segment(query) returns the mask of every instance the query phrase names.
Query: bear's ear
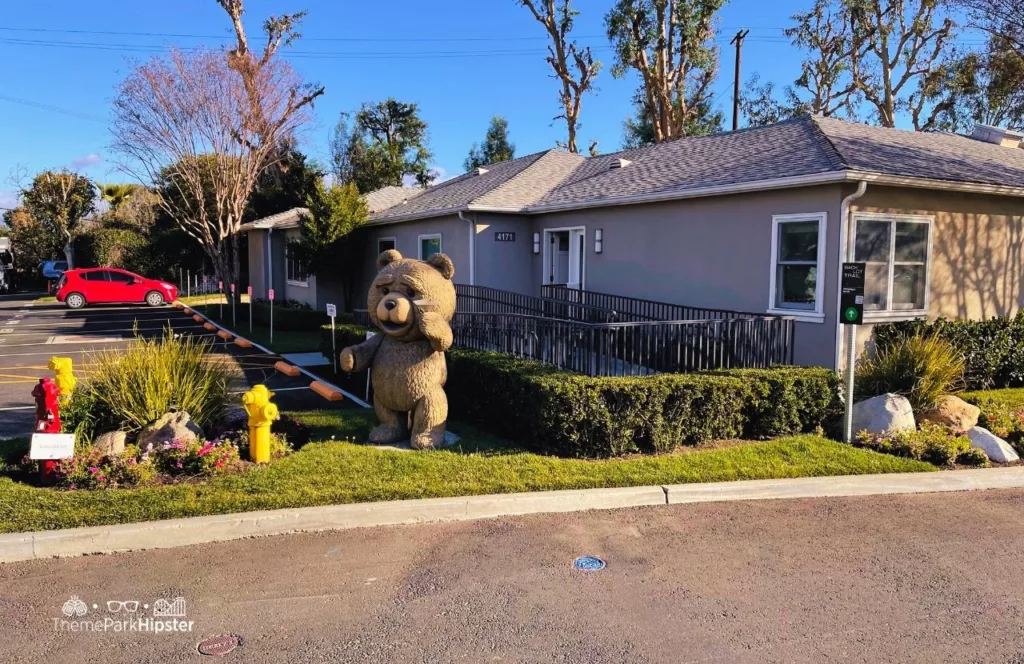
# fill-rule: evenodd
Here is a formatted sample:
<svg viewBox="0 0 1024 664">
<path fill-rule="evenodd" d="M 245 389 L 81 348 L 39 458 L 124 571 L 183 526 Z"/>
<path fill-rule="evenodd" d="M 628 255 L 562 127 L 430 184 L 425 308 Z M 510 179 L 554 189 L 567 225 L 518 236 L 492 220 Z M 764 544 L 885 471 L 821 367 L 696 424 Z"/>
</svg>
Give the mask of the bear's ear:
<svg viewBox="0 0 1024 664">
<path fill-rule="evenodd" d="M 444 253 L 436 253 L 429 257 L 426 262 L 438 270 L 445 279 L 451 280 L 455 273 L 454 265 L 451 259 Z"/>
<path fill-rule="evenodd" d="M 377 260 L 377 265 L 378 269 L 382 269 L 392 263 L 402 259 L 402 255 L 395 249 L 389 249 L 380 254 Z"/>
</svg>

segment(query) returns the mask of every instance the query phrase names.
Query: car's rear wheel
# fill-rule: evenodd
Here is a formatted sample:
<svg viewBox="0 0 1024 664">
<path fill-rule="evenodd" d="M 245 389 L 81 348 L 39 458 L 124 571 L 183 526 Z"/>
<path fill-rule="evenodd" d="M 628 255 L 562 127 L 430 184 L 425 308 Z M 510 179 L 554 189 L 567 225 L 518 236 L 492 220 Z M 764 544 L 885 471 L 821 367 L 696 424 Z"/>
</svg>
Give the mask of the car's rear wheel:
<svg viewBox="0 0 1024 664">
<path fill-rule="evenodd" d="M 163 305 L 165 300 L 163 296 L 160 292 L 156 291 L 150 291 L 146 296 L 145 301 L 148 305 L 154 307 Z"/>
<path fill-rule="evenodd" d="M 86 304 L 86 299 L 82 294 L 75 292 L 68 295 L 65 299 L 65 305 L 72 309 L 78 309 L 83 308 Z"/>
</svg>

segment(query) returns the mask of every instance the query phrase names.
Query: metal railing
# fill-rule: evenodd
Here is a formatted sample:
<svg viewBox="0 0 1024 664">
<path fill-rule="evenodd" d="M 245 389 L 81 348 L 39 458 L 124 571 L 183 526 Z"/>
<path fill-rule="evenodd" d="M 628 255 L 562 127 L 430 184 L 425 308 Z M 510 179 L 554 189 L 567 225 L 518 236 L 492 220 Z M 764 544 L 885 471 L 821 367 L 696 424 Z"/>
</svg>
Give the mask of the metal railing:
<svg viewBox="0 0 1024 664">
<path fill-rule="evenodd" d="M 456 284 L 458 311 L 469 313 L 493 313 L 527 315 L 585 322 L 612 322 L 620 320 L 617 312 L 602 306 L 569 302 L 562 299 L 532 296 L 488 287 Z"/>
<path fill-rule="evenodd" d="M 620 321 L 660 321 L 711 320 L 740 318 L 768 318 L 767 314 L 721 309 L 689 306 L 642 299 L 552 285 L 545 285 L 540 289 L 543 299 L 613 310 L 617 312 Z"/>
<path fill-rule="evenodd" d="M 460 347 L 506 353 L 594 376 L 636 376 L 667 372 L 684 372 L 736 368 L 760 368 L 793 362 L 793 319 L 768 316 L 708 320 L 650 321 L 591 323 L 518 314 L 459 312 L 453 322 L 454 343 Z"/>
</svg>

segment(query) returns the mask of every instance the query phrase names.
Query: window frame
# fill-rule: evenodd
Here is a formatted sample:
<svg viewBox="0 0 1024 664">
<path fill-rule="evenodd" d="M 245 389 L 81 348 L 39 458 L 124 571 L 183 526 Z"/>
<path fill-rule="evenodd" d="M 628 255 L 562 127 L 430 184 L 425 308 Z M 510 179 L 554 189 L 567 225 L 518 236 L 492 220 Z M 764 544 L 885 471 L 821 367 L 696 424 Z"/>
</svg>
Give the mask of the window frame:
<svg viewBox="0 0 1024 664">
<path fill-rule="evenodd" d="M 862 212 L 852 212 L 854 260 L 856 257 L 856 244 L 860 221 L 889 221 L 889 249 L 886 306 L 884 310 L 864 310 L 864 322 L 893 322 L 917 319 L 927 316 L 930 308 L 930 285 L 932 253 L 933 230 L 935 219 L 934 215 L 927 215 L 892 213 Z M 895 253 L 896 232 L 894 227 L 898 223 L 916 223 L 927 224 L 926 252 L 924 264 L 925 270 L 924 297 L 923 309 L 892 309 L 892 301 L 895 265 L 900 264 L 918 264 L 897 261 Z"/>
<path fill-rule="evenodd" d="M 294 241 L 289 241 L 286 246 L 285 251 L 285 270 L 286 284 L 293 286 L 307 288 L 309 287 L 309 275 L 305 274 L 305 270 L 298 270 L 305 275 L 302 280 L 290 278 L 293 266 L 302 267 L 301 262 L 293 258 L 291 254 L 291 246 Z"/>
<path fill-rule="evenodd" d="M 800 322 L 824 323 L 824 291 L 827 238 L 827 212 L 781 214 L 772 216 L 771 253 L 770 268 L 768 314 L 790 317 Z M 818 242 L 816 262 L 816 280 L 814 308 L 788 308 L 777 305 L 777 279 L 779 264 L 779 254 L 780 224 L 818 222 Z"/>
<path fill-rule="evenodd" d="M 438 253 L 443 253 L 443 237 L 441 233 L 433 233 L 429 234 L 424 234 L 418 235 L 417 242 L 418 260 L 425 260 L 423 253 L 423 240 L 428 239 L 438 239 Z"/>
<path fill-rule="evenodd" d="M 388 237 L 381 237 L 377 238 L 377 257 L 385 251 L 381 249 L 381 242 L 388 241 L 392 242 L 393 245 L 392 248 L 397 250 L 397 237 L 390 236 Z"/>
</svg>

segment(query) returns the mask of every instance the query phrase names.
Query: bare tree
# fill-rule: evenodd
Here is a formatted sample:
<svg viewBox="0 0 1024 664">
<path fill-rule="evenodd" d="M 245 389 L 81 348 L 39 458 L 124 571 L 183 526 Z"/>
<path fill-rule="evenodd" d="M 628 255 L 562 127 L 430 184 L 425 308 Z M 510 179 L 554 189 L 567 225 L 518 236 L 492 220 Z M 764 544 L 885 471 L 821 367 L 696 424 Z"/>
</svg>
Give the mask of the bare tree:
<svg viewBox="0 0 1024 664">
<path fill-rule="evenodd" d="M 174 49 L 167 58 L 158 57 L 136 66 L 121 84 L 114 104 L 114 148 L 125 157 L 122 168 L 143 182 L 156 183 L 162 209 L 177 222 L 184 231 L 200 243 L 223 283 L 237 283 L 239 272 L 239 233 L 246 204 L 260 174 L 280 159 L 278 148 L 284 138 L 292 136 L 309 118 L 309 108 L 295 92 L 302 85 L 298 75 L 279 58 L 264 62 L 246 81 L 225 60 L 222 52 L 202 50 L 185 54 Z M 250 103 L 258 95 L 259 104 Z"/>
<path fill-rule="evenodd" d="M 794 82 L 795 88 L 787 88 L 787 99 L 789 107 L 803 109 L 807 112 L 827 117 L 841 115 L 851 117 L 855 115 L 858 73 L 858 64 L 863 56 L 864 42 L 854 39 L 853 24 L 844 8 L 834 0 L 817 0 L 809 11 L 792 16 L 797 25 L 785 30 L 784 34 L 792 39 L 792 44 L 809 52 L 801 64 L 801 76 Z M 808 94 L 806 99 L 799 92 L 804 89 Z"/>
<path fill-rule="evenodd" d="M 617 0 L 606 17 L 607 34 L 617 52 L 617 61 L 612 73 L 617 77 L 623 76 L 632 68 L 641 76 L 642 85 L 639 97 L 650 123 L 655 143 L 687 136 L 686 127 L 700 124 L 697 120 L 701 112 L 710 112 L 713 93 L 711 86 L 717 74 L 719 54 L 714 42 L 716 16 L 726 0 Z"/>
<path fill-rule="evenodd" d="M 242 79 L 250 111 L 260 126 L 272 129 L 271 124 L 263 121 L 263 100 L 261 95 L 260 80 L 263 69 L 271 65 L 280 48 L 288 46 L 301 37 L 298 28 L 308 12 L 304 11 L 278 16 L 271 16 L 264 21 L 263 28 L 266 38 L 262 53 L 256 54 L 250 49 L 242 18 L 244 7 L 244 0 L 217 0 L 218 4 L 223 8 L 231 19 L 236 39 L 236 45 L 228 54 L 228 64 Z M 324 94 L 324 86 L 305 84 L 291 90 L 291 105 L 297 109 L 312 104 L 315 99 Z M 285 168 L 286 160 L 276 160 L 275 167 L 270 169 L 276 183 L 280 184 L 280 169 Z M 288 149 L 289 136 L 280 136 L 275 131 L 275 137 L 282 141 L 281 151 Z M 266 143 L 269 136 L 260 136 Z"/>
<path fill-rule="evenodd" d="M 551 38 L 546 59 L 554 71 L 554 75 L 561 83 L 559 99 L 564 111 L 554 119 L 565 119 L 567 127 L 567 142 L 558 144 L 570 152 L 578 154 L 577 135 L 582 96 L 593 89 L 593 83 L 602 64 L 594 58 L 589 46 L 581 47 L 569 37 L 577 11 L 571 8 L 571 0 L 553 0 L 516 0 L 523 6 L 529 9 L 537 21 L 543 25 Z"/>
<path fill-rule="evenodd" d="M 921 118 L 927 101 L 934 96 L 934 89 L 944 77 L 939 64 L 953 36 L 954 23 L 948 16 L 942 17 L 937 14 L 946 7 L 944 0 L 846 0 L 853 31 L 853 41 L 859 48 L 853 52 L 863 54 L 859 66 L 855 67 L 855 82 L 866 100 L 873 107 L 879 124 L 894 128 L 898 111 L 909 111 L 915 130 L 923 131 L 934 128 L 938 113 L 935 108 L 927 117 Z"/>
</svg>

